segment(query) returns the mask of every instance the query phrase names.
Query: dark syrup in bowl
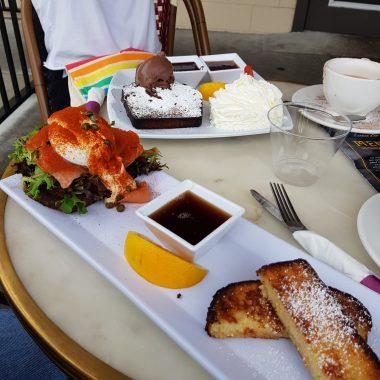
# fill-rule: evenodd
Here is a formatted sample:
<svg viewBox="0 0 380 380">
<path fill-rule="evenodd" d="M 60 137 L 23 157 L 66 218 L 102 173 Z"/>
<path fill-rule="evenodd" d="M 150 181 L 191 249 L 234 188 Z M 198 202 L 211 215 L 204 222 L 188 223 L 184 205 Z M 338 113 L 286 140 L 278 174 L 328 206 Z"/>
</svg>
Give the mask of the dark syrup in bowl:
<svg viewBox="0 0 380 380">
<path fill-rule="evenodd" d="M 199 69 L 195 62 L 175 62 L 177 63 L 172 63 L 173 69 L 174 72 L 193 71 L 199 70 Z"/>
<path fill-rule="evenodd" d="M 189 243 L 195 245 L 216 229 L 232 216 L 190 191 L 186 191 L 151 214 L 149 216 L 150 218 L 177 235 Z"/>
<path fill-rule="evenodd" d="M 207 62 L 207 66 L 209 67 L 210 71 L 215 71 L 226 70 L 237 69 L 240 67 L 233 61 L 217 61 L 213 62 L 209 61 L 211 62 Z"/>
</svg>

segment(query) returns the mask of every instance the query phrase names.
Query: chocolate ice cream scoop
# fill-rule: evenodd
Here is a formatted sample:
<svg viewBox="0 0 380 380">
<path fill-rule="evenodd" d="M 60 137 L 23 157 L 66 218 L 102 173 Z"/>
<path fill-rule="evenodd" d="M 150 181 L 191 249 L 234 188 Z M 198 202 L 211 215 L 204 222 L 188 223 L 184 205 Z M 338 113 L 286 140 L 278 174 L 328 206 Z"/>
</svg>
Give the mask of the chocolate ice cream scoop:
<svg viewBox="0 0 380 380">
<path fill-rule="evenodd" d="M 136 70 L 135 82 L 139 86 L 145 87 L 148 93 L 155 93 L 154 88 L 159 87 L 164 89 L 168 89 L 174 81 L 173 68 L 171 62 L 168 60 L 163 52 L 162 52 L 146 60 L 139 64 Z"/>
</svg>

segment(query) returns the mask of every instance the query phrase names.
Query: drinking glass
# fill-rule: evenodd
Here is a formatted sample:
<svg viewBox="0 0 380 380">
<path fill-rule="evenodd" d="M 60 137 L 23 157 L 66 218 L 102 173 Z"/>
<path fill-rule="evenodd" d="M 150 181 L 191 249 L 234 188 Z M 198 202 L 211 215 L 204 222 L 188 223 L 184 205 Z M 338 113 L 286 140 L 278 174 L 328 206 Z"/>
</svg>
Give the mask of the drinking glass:
<svg viewBox="0 0 380 380">
<path fill-rule="evenodd" d="M 333 114 L 317 105 L 309 103 L 300 103 L 286 102 L 269 109 L 268 118 L 270 122 L 270 133 L 274 173 L 278 178 L 287 183 L 298 186 L 308 186 L 315 183 L 325 171 L 336 152 L 352 129 L 352 122 L 344 115 Z M 334 128 L 324 126 L 333 124 Z"/>
</svg>

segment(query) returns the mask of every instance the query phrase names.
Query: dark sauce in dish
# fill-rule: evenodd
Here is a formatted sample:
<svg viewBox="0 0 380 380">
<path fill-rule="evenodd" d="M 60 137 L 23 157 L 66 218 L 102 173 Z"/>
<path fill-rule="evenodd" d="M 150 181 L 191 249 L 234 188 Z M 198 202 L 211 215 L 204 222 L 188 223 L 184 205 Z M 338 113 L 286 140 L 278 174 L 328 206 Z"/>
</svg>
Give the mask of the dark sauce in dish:
<svg viewBox="0 0 380 380">
<path fill-rule="evenodd" d="M 240 67 L 233 61 L 216 61 L 214 62 L 207 62 L 207 66 L 209 67 L 210 71 L 214 71 L 225 70 L 236 69 Z"/>
<path fill-rule="evenodd" d="M 175 63 L 172 63 L 174 73 L 175 72 L 192 71 L 199 70 L 199 69 L 195 62 L 179 62 Z"/>
<path fill-rule="evenodd" d="M 197 244 L 231 217 L 231 215 L 216 207 L 190 191 L 187 191 L 149 215 L 149 217 L 158 223 L 193 245 Z"/>
</svg>

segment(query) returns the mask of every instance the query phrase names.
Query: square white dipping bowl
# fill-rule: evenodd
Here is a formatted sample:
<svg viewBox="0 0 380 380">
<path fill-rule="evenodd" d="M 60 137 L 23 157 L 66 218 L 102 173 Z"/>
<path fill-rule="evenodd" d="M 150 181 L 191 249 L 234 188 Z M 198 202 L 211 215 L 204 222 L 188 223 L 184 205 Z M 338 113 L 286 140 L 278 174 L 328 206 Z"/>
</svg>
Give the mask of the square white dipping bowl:
<svg viewBox="0 0 380 380">
<path fill-rule="evenodd" d="M 185 180 L 140 208 L 136 211 L 136 215 L 144 221 L 147 226 L 163 244 L 177 255 L 187 260 L 196 261 L 215 245 L 230 229 L 243 214 L 245 210 L 238 205 L 199 185 L 189 180 Z M 193 245 L 158 223 L 148 216 L 153 213 L 186 191 L 190 191 L 212 205 L 231 215 L 227 220 L 198 243 Z"/>
<path fill-rule="evenodd" d="M 204 62 L 209 75 L 212 81 L 217 82 L 231 83 L 235 80 L 240 78 L 241 74 L 243 74 L 246 64 L 237 53 L 228 53 L 224 54 L 206 55 L 200 57 Z M 234 69 L 221 70 L 211 71 L 207 65 L 208 62 L 220 62 L 228 61 L 232 61 L 239 67 Z"/>
<path fill-rule="evenodd" d="M 174 71 L 175 82 L 176 81 L 180 83 L 188 85 L 194 88 L 196 88 L 200 82 L 204 77 L 207 73 L 207 68 L 205 64 L 198 56 L 194 55 L 190 55 L 186 56 L 167 56 L 168 60 L 172 63 L 179 63 L 194 62 L 199 70 L 179 71 Z"/>
</svg>

